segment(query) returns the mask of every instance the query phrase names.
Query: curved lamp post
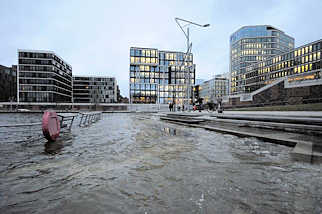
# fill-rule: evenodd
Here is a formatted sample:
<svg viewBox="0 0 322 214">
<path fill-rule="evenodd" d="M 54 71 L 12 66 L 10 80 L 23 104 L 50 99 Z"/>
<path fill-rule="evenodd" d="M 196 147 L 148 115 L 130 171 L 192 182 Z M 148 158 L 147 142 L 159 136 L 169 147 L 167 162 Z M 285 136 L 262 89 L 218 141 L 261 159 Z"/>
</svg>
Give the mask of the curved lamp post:
<svg viewBox="0 0 322 214">
<path fill-rule="evenodd" d="M 194 22 L 179 18 L 175 18 L 175 20 L 178 25 L 184 34 L 187 40 L 187 51 L 181 66 L 185 64 L 185 61 L 186 63 L 189 55 L 190 57 L 192 47 L 192 43 L 190 42 L 189 25 L 195 25 L 199 27 L 209 27 L 210 25 L 211 24 L 206 24 L 202 25 Z M 190 110 L 190 106 L 189 102 L 190 96 L 190 87 L 191 83 L 190 76 L 190 66 L 187 66 L 186 73 L 185 71 L 186 80 L 185 80 L 187 84 L 186 85 L 186 97 L 185 101 L 187 101 L 187 105 L 188 110 Z M 181 22 L 186 24 L 182 25 L 181 25 Z M 184 28 L 187 27 L 186 31 L 185 32 Z M 187 80 L 188 78 L 188 82 Z M 186 76 L 187 75 L 189 76 Z"/>
</svg>

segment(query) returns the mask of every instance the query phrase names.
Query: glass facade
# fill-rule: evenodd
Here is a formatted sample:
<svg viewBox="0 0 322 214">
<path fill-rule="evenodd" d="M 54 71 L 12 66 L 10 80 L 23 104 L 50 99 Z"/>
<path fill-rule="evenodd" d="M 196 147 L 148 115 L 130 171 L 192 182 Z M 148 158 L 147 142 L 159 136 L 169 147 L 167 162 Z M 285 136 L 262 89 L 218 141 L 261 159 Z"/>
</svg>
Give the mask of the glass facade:
<svg viewBox="0 0 322 214">
<path fill-rule="evenodd" d="M 246 68 L 245 78 L 245 82 L 246 82 L 244 86 L 247 93 L 250 93 L 266 85 L 271 83 L 277 79 L 287 77 L 289 82 L 300 81 L 314 80 L 321 79 L 322 71 L 322 63 L 321 59 L 322 49 L 322 39 L 295 49 L 291 51 L 278 55 L 259 63 L 251 65 Z"/>
<path fill-rule="evenodd" d="M 72 67 L 54 53 L 47 51 L 18 50 L 18 102 L 37 102 L 58 103 L 56 102 L 67 103 L 72 102 Z"/>
<path fill-rule="evenodd" d="M 113 103 L 117 102 L 117 86 L 115 78 L 111 77 L 101 77 L 79 76 L 73 76 L 73 102 L 76 103 Z"/>
<path fill-rule="evenodd" d="M 230 94 L 232 95 L 246 93 L 246 89 L 245 87 L 246 81 L 245 77 L 246 67 L 252 64 L 260 62 L 265 60 L 275 55 L 292 50 L 294 47 L 294 38 L 287 35 L 283 32 L 271 26 L 267 25 L 261 25 L 257 26 L 247 26 L 243 27 L 231 35 L 230 40 Z"/>
<path fill-rule="evenodd" d="M 195 66 L 193 63 L 193 56 L 192 54 L 188 56 L 184 53 L 180 52 L 164 51 L 159 51 L 158 49 L 146 48 L 138 48 L 132 47 L 130 50 L 130 84 L 130 103 L 157 103 L 166 104 L 170 103 L 182 104 L 186 97 L 188 81 L 190 81 L 190 85 L 193 86 L 195 82 Z"/>
<path fill-rule="evenodd" d="M 205 103 L 210 102 L 216 102 L 218 97 L 222 97 L 228 95 L 229 85 L 229 80 L 226 78 L 219 75 L 214 78 L 207 81 L 205 81 L 201 84 L 199 86 L 198 91 L 199 89 L 198 95 L 199 93 L 199 98 L 203 98 L 203 102 Z"/>
</svg>

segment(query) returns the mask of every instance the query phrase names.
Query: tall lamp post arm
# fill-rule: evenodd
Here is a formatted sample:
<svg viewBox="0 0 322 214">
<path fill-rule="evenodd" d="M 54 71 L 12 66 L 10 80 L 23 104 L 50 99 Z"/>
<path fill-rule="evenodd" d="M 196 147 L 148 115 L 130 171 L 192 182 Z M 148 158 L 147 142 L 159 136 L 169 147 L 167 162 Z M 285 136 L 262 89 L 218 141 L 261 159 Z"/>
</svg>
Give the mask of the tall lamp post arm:
<svg viewBox="0 0 322 214">
<path fill-rule="evenodd" d="M 184 59 L 182 62 L 181 66 L 187 62 L 188 61 L 187 59 L 190 55 L 192 47 L 192 43 L 190 41 L 189 36 L 189 27 L 187 27 L 187 31 L 184 30 L 184 26 L 185 27 L 191 24 L 191 25 L 195 25 L 201 27 L 209 27 L 210 25 L 211 24 L 207 24 L 203 25 L 186 20 L 179 18 L 176 17 L 175 20 L 177 24 L 180 28 L 184 34 L 187 40 L 187 53 L 185 54 Z M 186 95 L 185 94 L 186 99 L 183 100 L 183 102 L 187 101 L 187 106 L 189 111 L 190 110 L 189 103 L 191 89 L 190 87 L 191 83 L 190 72 L 191 66 L 187 66 L 187 70 L 185 73 Z M 183 22 L 187 23 L 183 26 L 180 23 L 180 21 Z"/>
<path fill-rule="evenodd" d="M 184 30 L 182 26 L 180 25 L 179 20 L 181 20 L 183 19 L 175 18 L 175 20 L 177 24 L 180 28 L 184 34 L 187 39 L 189 39 L 189 37 L 185 31 Z"/>
<path fill-rule="evenodd" d="M 175 19 L 179 26 L 180 26 L 179 22 L 177 21 L 181 21 L 191 24 L 201 27 L 207 27 L 211 25 L 209 24 L 202 25 L 197 23 L 196 23 L 186 20 L 179 18 L 176 17 Z"/>
</svg>

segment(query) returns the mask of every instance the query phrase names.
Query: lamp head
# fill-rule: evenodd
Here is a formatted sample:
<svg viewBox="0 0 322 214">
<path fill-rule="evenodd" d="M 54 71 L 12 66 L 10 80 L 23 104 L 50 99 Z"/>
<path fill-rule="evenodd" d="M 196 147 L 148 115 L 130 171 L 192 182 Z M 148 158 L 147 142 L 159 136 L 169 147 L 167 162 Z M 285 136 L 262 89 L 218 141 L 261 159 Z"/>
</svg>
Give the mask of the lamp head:
<svg viewBox="0 0 322 214">
<path fill-rule="evenodd" d="M 203 25 L 203 27 L 209 27 L 210 25 L 211 24 L 207 24 Z"/>
</svg>

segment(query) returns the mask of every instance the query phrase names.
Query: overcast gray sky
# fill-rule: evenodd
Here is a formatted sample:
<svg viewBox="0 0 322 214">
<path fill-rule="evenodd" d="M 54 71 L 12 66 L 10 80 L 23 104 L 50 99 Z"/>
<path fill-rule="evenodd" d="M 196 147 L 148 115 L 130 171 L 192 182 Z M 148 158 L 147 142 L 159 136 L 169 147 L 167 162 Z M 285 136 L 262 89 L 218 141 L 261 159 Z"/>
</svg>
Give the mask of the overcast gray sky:
<svg viewBox="0 0 322 214">
<path fill-rule="evenodd" d="M 71 64 L 75 75 L 100 75 L 116 77 L 121 90 L 122 95 L 128 96 L 129 66 L 129 48 L 132 46 L 157 48 L 163 50 L 186 51 L 186 45 L 184 36 L 174 21 L 175 16 L 203 24 L 210 23 L 210 28 L 191 27 L 191 39 L 193 46 L 194 61 L 197 66 L 197 78 L 208 79 L 214 75 L 229 71 L 229 36 L 241 26 L 248 25 L 269 24 L 276 27 L 295 38 L 295 45 L 299 46 L 322 38 L 321 22 L 322 0 L 256 0 L 252 1 L 182 0 L 120 0 L 116 1 L 106 0 L 57 0 L 53 1 L 47 0 L 0 0 L 0 64 L 9 66 L 17 63 L 17 49 L 30 49 L 49 50 L 53 51 Z"/>
</svg>

